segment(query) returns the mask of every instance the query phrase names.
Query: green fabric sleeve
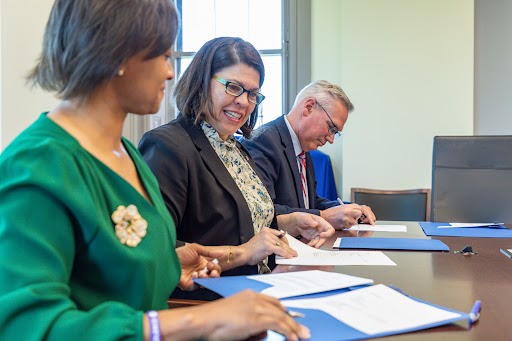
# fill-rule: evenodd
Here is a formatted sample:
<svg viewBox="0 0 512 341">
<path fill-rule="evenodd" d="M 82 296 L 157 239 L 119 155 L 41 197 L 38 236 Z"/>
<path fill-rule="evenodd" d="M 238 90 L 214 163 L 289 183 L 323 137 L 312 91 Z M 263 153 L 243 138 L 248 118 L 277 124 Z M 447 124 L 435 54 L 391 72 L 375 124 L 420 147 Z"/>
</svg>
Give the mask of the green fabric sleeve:
<svg viewBox="0 0 512 341">
<path fill-rule="evenodd" d="M 142 340 L 142 313 L 120 302 L 106 302 L 88 311 L 79 310 L 70 296 L 71 292 L 68 282 L 72 274 L 75 250 L 74 229 L 68 215 L 59 202 L 37 187 L 26 186 L 1 191 L 0 214 L 0 307 L 0 340 L 95 340 Z"/>
</svg>

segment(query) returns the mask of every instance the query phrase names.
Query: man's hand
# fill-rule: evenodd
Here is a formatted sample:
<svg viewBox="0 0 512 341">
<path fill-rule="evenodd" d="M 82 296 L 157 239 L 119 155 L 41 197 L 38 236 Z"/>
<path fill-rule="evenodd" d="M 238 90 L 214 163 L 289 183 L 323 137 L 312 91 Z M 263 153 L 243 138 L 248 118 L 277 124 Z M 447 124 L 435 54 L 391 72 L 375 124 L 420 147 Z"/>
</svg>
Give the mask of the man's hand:
<svg viewBox="0 0 512 341">
<path fill-rule="evenodd" d="M 326 220 L 337 230 L 348 228 L 357 224 L 363 213 L 360 205 L 356 204 L 346 204 L 329 208 L 321 211 L 321 217 Z"/>
</svg>

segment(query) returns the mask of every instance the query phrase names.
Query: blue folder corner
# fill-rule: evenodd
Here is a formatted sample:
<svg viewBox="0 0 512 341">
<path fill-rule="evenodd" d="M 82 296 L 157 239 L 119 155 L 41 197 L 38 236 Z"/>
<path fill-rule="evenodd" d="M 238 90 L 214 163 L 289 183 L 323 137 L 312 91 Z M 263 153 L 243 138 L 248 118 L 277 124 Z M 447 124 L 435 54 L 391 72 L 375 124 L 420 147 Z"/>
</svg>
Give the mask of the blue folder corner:
<svg viewBox="0 0 512 341">
<path fill-rule="evenodd" d="M 448 251 L 450 250 L 448 246 L 440 240 L 428 239 L 406 238 L 365 238 L 345 237 L 347 238 L 341 238 L 340 246 L 335 248 L 344 249 L 366 249 L 389 250 L 406 250 L 429 251 Z"/>
<path fill-rule="evenodd" d="M 512 229 L 506 228 L 479 228 L 475 227 L 467 228 L 438 228 L 438 226 L 445 226 L 449 223 L 441 222 L 419 222 L 426 236 L 437 236 L 460 237 L 471 237 L 494 238 L 512 238 Z"/>
<path fill-rule="evenodd" d="M 231 296 L 246 289 L 251 289 L 255 291 L 260 292 L 267 288 L 271 287 L 272 285 L 259 281 L 251 279 L 246 276 L 224 276 L 226 277 L 212 278 L 198 278 L 194 279 L 194 282 L 224 297 Z"/>
</svg>

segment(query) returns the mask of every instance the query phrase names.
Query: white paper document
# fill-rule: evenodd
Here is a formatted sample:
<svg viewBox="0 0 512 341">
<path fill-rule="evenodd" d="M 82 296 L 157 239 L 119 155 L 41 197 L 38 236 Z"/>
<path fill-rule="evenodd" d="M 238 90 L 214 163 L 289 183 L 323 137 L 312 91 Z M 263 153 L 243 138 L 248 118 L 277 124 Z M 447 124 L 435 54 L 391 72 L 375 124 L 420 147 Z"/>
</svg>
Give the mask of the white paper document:
<svg viewBox="0 0 512 341">
<path fill-rule="evenodd" d="M 313 248 L 289 235 L 286 236 L 289 243 L 290 247 L 297 251 L 298 255 L 299 256 L 288 259 L 276 255 L 276 264 L 289 265 L 305 265 L 310 266 L 333 265 L 385 265 L 389 266 L 396 265 L 390 258 L 380 251 L 331 251 Z"/>
<path fill-rule="evenodd" d="M 316 270 L 294 272 L 262 275 L 246 276 L 251 279 L 272 285 L 272 287 L 263 290 L 261 293 L 278 298 L 284 298 L 334 290 L 368 284 L 373 284 L 373 280 L 364 278 L 337 273 Z"/>
<path fill-rule="evenodd" d="M 366 334 L 371 335 L 418 327 L 459 317 L 459 314 L 447 311 L 412 299 L 382 284 L 372 286 L 344 293 L 319 298 L 288 300 L 281 301 L 283 305 L 290 308 L 298 308 L 322 310 L 345 324 Z"/>
<path fill-rule="evenodd" d="M 353 226 L 348 229 L 345 230 L 350 231 L 365 231 L 386 232 L 407 232 L 407 226 L 405 225 L 375 225 L 363 224 L 359 224 Z"/>
<path fill-rule="evenodd" d="M 481 227 L 486 227 L 499 225 L 503 225 L 505 223 L 450 223 L 447 225 L 438 226 L 437 228 L 462 228 Z"/>
</svg>

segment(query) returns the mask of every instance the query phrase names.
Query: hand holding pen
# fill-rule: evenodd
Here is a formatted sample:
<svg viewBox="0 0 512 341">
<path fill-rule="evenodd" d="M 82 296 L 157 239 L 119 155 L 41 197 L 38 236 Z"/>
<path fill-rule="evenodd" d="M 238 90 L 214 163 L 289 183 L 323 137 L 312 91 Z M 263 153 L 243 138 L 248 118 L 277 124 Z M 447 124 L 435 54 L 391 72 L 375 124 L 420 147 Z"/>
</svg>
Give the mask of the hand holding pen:
<svg viewBox="0 0 512 341">
<path fill-rule="evenodd" d="M 358 220 L 358 223 L 366 223 L 372 225 L 376 224 L 375 223 L 376 218 L 373 212 L 369 206 L 365 205 L 360 205 L 362 214 L 361 215 Z M 345 205 L 345 204 L 338 196 L 337 200 L 340 205 L 341 206 Z"/>
</svg>

